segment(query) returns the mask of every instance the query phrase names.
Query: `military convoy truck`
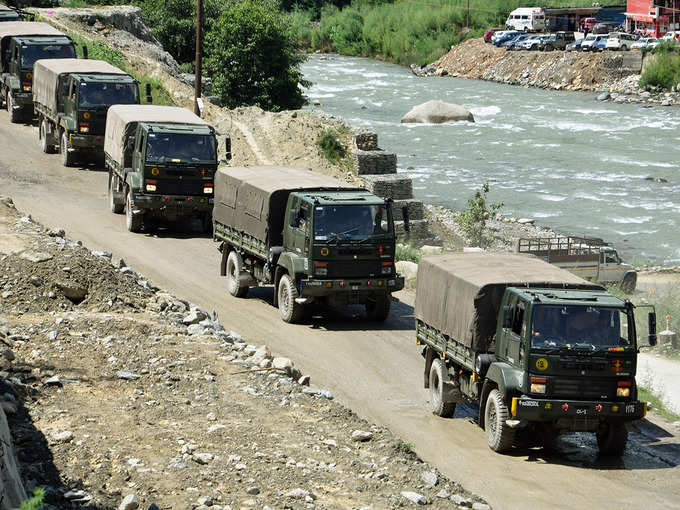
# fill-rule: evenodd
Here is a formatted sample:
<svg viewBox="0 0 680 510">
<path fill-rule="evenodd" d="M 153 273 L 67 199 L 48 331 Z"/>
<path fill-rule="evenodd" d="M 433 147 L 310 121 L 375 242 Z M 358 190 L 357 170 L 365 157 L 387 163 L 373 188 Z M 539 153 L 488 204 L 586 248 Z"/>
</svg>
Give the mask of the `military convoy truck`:
<svg viewBox="0 0 680 510">
<path fill-rule="evenodd" d="M 114 104 L 140 104 L 138 83 L 130 76 L 116 67 L 104 61 L 83 59 L 52 59 L 36 61 L 33 73 L 33 94 L 34 108 L 38 112 L 39 128 L 39 135 L 44 153 L 52 153 L 58 144 L 64 166 L 71 166 L 77 156 L 82 154 L 103 155 L 107 109 Z"/>
<path fill-rule="evenodd" d="M 337 306 L 356 304 L 365 305 L 368 318 L 383 321 L 389 314 L 391 293 L 403 288 L 404 279 L 395 272 L 395 237 L 391 201 L 307 169 L 272 167 L 221 167 L 216 174 L 213 219 L 213 235 L 222 253 L 221 275 L 226 276 L 230 295 L 245 298 L 251 285 L 274 284 L 274 301 L 284 322 L 294 323 L 302 318 L 305 305 L 315 303 Z"/>
<path fill-rule="evenodd" d="M 9 112 L 10 122 L 17 123 L 21 118 L 32 117 L 34 112 L 32 86 L 33 68 L 36 61 L 42 59 L 67 58 L 76 58 L 74 42 L 61 32 L 48 24 L 39 22 L 16 21 L 0 23 L 0 69 L 1 75 L 0 94 Z"/>
<path fill-rule="evenodd" d="M 4 5 L 0 5 L 0 22 L 22 21 L 23 17 L 22 13 L 17 9 L 10 8 Z"/>
<path fill-rule="evenodd" d="M 415 313 L 417 342 L 425 347 L 422 353 L 425 359 L 424 386 L 429 389 L 433 413 L 443 417 L 453 417 L 457 402 L 479 402 L 478 424 L 485 429 L 490 449 L 499 452 L 511 449 L 517 430 L 524 429 L 527 437 L 542 437 L 548 446 L 560 433 L 572 431 L 595 432 L 600 454 L 621 456 L 626 446 L 629 424 L 646 416 L 646 403 L 638 400 L 635 377 L 638 347 L 656 344 L 656 316 L 653 310 L 647 314 L 647 336 L 638 341 L 633 304 L 613 296 L 597 285 L 531 256 L 515 254 L 459 253 L 425 256 L 419 264 Z"/>
<path fill-rule="evenodd" d="M 518 239 L 515 252 L 532 254 L 548 262 L 588 280 L 606 284 L 619 284 L 624 292 L 631 293 L 636 289 L 637 273 L 632 265 L 623 263 L 616 250 L 606 244 L 600 239 L 566 236 L 558 236 L 556 237 L 532 238 Z"/>
<path fill-rule="evenodd" d="M 111 211 L 120 215 L 125 209 L 127 229 L 133 233 L 160 221 L 172 221 L 182 218 L 192 217 L 200 219 L 205 230 L 212 228 L 211 218 L 213 203 L 214 176 L 217 166 L 217 142 L 214 128 L 185 108 L 148 105 L 113 105 L 108 111 L 104 140 L 105 163 L 109 173 L 108 196 Z"/>
</svg>

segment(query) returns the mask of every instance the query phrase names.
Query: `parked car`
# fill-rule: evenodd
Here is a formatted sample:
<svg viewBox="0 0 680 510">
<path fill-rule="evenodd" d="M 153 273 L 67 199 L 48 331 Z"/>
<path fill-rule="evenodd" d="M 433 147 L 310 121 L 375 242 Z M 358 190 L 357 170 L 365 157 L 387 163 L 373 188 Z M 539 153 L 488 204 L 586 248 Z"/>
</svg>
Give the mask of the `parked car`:
<svg viewBox="0 0 680 510">
<path fill-rule="evenodd" d="M 607 34 L 614 31 L 619 31 L 623 28 L 619 22 L 611 21 L 602 21 L 593 26 L 592 33 L 595 34 Z"/>
<path fill-rule="evenodd" d="M 580 39 L 578 40 L 573 42 L 567 45 L 565 49 L 567 51 L 580 51 L 581 49 L 581 44 L 583 43 L 584 39 Z"/>
<path fill-rule="evenodd" d="M 632 47 L 636 40 L 634 35 L 623 32 L 613 32 L 608 35 L 605 45 L 605 49 L 615 50 L 626 51 Z"/>
<path fill-rule="evenodd" d="M 636 51 L 646 51 L 652 49 L 658 45 L 660 41 L 656 38 L 652 37 L 643 37 L 638 40 L 631 45 L 631 50 Z"/>
<path fill-rule="evenodd" d="M 583 41 L 581 45 L 581 51 L 601 51 L 599 47 L 600 43 L 603 45 L 605 44 L 607 36 L 605 35 L 589 34 Z"/>
<path fill-rule="evenodd" d="M 504 30 L 502 28 L 494 27 L 487 29 L 483 37 L 485 43 L 489 43 L 491 42 L 491 38 L 496 32 Z"/>
<path fill-rule="evenodd" d="M 588 18 L 583 19 L 581 23 L 581 30 L 583 31 L 586 29 L 590 32 L 593 28 L 598 22 L 597 18 L 592 17 L 588 17 Z"/>
<path fill-rule="evenodd" d="M 665 43 L 671 41 L 677 42 L 680 38 L 680 31 L 670 31 L 665 33 L 663 37 L 659 40 L 661 43 Z"/>
<path fill-rule="evenodd" d="M 548 37 L 547 35 L 534 35 L 522 41 L 516 45 L 516 49 L 521 50 L 526 50 L 535 51 L 539 49 L 540 44 L 541 40 Z"/>
<path fill-rule="evenodd" d="M 517 48 L 517 44 L 527 39 L 531 36 L 527 34 L 520 34 L 513 38 L 508 41 L 505 42 L 501 45 L 507 50 L 516 50 Z"/>
<path fill-rule="evenodd" d="M 569 43 L 574 42 L 575 38 L 573 32 L 567 32 L 561 31 L 549 35 L 540 41 L 539 48 L 541 50 L 548 51 L 552 51 L 557 49 L 564 50 Z"/>
<path fill-rule="evenodd" d="M 492 39 L 492 41 L 495 46 L 499 46 L 505 42 L 510 40 L 518 35 L 519 35 L 523 32 L 513 30 L 511 31 L 505 31 L 500 35 Z"/>
</svg>

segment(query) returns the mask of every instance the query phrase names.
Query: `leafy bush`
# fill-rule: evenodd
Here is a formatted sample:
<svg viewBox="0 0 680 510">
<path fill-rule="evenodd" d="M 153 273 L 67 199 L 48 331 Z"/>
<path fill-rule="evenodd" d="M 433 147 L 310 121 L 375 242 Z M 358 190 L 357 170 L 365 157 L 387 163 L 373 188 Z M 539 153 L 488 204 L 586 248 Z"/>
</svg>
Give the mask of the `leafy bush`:
<svg viewBox="0 0 680 510">
<path fill-rule="evenodd" d="M 410 244 L 405 244 L 399 243 L 396 245 L 395 256 L 395 261 L 408 261 L 416 263 L 419 263 L 423 255 L 423 251 L 415 247 Z"/>
<path fill-rule="evenodd" d="M 459 226 L 471 244 L 473 246 L 486 247 L 492 239 L 490 230 L 487 226 L 487 221 L 495 216 L 504 203 L 499 203 L 487 204 L 487 195 L 490 189 L 488 182 L 485 182 L 480 189 L 476 191 L 472 197 L 467 200 L 468 208 L 460 212 L 456 220 Z"/>
<path fill-rule="evenodd" d="M 663 48 L 657 52 L 656 50 L 652 61 L 640 78 L 639 85 L 643 88 L 648 89 L 657 88 L 670 90 L 680 82 L 680 54 L 670 50 L 669 48 Z"/>
<path fill-rule="evenodd" d="M 319 134 L 317 141 L 317 146 L 322 154 L 332 163 L 336 163 L 342 159 L 347 155 L 347 149 L 339 138 L 338 132 L 328 129 Z"/>
<path fill-rule="evenodd" d="M 45 506 L 44 501 L 45 496 L 45 492 L 43 488 L 35 488 L 32 497 L 22 502 L 19 510 L 40 510 Z"/>
<path fill-rule="evenodd" d="M 287 19 L 279 15 L 278 4 L 273 0 L 233 0 L 226 5 L 206 37 L 205 48 L 206 57 L 205 62 L 206 72 L 212 77 L 214 93 L 220 96 L 224 106 L 231 108 L 247 105 L 256 105 L 266 110 L 298 109 L 305 103 L 300 86 L 308 86 L 299 68 L 305 57 L 298 52 L 297 41 L 290 31 Z"/>
</svg>

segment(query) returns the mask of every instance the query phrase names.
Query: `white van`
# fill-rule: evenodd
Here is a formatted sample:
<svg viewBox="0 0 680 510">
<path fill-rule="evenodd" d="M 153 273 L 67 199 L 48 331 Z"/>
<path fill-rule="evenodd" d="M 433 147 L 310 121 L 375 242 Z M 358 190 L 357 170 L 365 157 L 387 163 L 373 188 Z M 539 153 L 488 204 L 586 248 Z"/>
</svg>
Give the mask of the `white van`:
<svg viewBox="0 0 680 510">
<path fill-rule="evenodd" d="M 506 21 L 506 27 L 509 29 L 521 30 L 525 32 L 535 32 L 545 30 L 546 24 L 545 11 L 541 8 L 537 7 L 535 8 L 519 8 L 512 11 Z"/>
</svg>

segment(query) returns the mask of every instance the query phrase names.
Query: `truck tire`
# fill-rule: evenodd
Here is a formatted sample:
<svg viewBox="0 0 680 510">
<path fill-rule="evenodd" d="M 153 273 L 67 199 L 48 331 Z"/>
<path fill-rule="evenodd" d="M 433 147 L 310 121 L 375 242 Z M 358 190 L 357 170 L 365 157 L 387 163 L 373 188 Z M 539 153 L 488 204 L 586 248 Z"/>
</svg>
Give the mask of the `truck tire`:
<svg viewBox="0 0 680 510">
<path fill-rule="evenodd" d="M 629 294 L 634 292 L 636 287 L 637 278 L 637 274 L 627 274 L 624 278 L 621 284 L 621 290 L 625 293 Z"/>
<path fill-rule="evenodd" d="M 389 314 L 391 303 L 389 295 L 383 295 L 369 301 L 365 304 L 367 317 L 369 320 L 376 321 L 382 321 L 386 320 Z"/>
<path fill-rule="evenodd" d="M 7 108 L 9 115 L 9 119 L 11 123 L 19 123 L 19 113 L 14 108 L 14 100 L 12 94 L 8 90 L 6 97 L 6 102 Z"/>
<path fill-rule="evenodd" d="M 143 214 L 136 214 L 136 215 L 132 213 L 132 193 L 129 189 L 126 198 L 125 210 L 126 214 L 126 226 L 128 231 L 135 233 L 137 233 L 141 231 L 143 224 Z"/>
<path fill-rule="evenodd" d="M 494 388 L 489 394 L 486 401 L 485 412 L 485 428 L 489 447 L 494 451 L 499 453 L 509 450 L 512 446 L 515 434 L 515 430 L 510 428 L 506 423 L 509 416 L 509 412 L 500 392 Z"/>
<path fill-rule="evenodd" d="M 295 301 L 300 296 L 291 278 L 288 274 L 283 274 L 279 282 L 278 289 L 278 305 L 281 317 L 286 323 L 296 323 L 300 321 L 303 315 L 303 306 Z"/>
<path fill-rule="evenodd" d="M 43 117 L 40 123 L 39 134 L 41 140 L 41 144 L 43 152 L 47 154 L 51 154 L 54 153 L 54 145 L 49 144 L 47 138 L 47 119 Z"/>
<path fill-rule="evenodd" d="M 605 429 L 596 433 L 599 452 L 601 456 L 615 456 L 619 457 L 623 455 L 627 444 L 628 432 L 625 427 L 625 425 L 619 424 L 609 424 Z"/>
<path fill-rule="evenodd" d="M 241 256 L 235 251 L 231 251 L 228 256 L 226 268 L 227 284 L 228 291 L 232 296 L 240 298 L 245 298 L 248 293 L 249 287 L 241 284 L 240 275 L 243 269 L 243 262 Z"/>
<path fill-rule="evenodd" d="M 444 383 L 448 378 L 448 371 L 444 362 L 439 358 L 435 358 L 432 362 L 430 370 L 429 379 L 430 396 L 433 414 L 441 417 L 448 418 L 453 417 L 456 407 L 456 402 L 445 402 L 443 398 L 444 392 Z"/>
<path fill-rule="evenodd" d="M 118 177 L 111 172 L 109 172 L 108 189 L 107 193 L 109 202 L 109 207 L 112 213 L 116 214 L 120 214 L 124 211 L 125 205 L 124 203 L 122 204 L 116 202 L 113 190 L 117 187 L 118 181 Z"/>
<path fill-rule="evenodd" d="M 61 155 L 62 165 L 66 167 L 71 167 L 74 163 L 74 157 L 73 153 L 69 151 L 70 147 L 68 140 L 68 136 L 66 131 L 62 131 L 60 139 L 60 151 Z"/>
</svg>

